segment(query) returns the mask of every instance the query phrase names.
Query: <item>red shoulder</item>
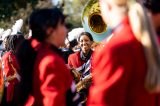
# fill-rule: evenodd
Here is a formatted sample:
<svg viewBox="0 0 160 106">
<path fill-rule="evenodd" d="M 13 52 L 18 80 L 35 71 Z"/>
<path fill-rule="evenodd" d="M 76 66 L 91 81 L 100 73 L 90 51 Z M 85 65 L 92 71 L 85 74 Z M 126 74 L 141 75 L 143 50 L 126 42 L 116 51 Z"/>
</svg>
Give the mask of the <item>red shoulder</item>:
<svg viewBox="0 0 160 106">
<path fill-rule="evenodd" d="M 73 53 L 69 55 L 69 58 L 75 58 L 79 56 L 80 56 L 80 52 L 79 51 L 74 53 Z"/>
<path fill-rule="evenodd" d="M 9 56 L 11 53 L 12 52 L 5 52 L 3 56 L 2 57 L 2 61 L 6 60 Z"/>
</svg>

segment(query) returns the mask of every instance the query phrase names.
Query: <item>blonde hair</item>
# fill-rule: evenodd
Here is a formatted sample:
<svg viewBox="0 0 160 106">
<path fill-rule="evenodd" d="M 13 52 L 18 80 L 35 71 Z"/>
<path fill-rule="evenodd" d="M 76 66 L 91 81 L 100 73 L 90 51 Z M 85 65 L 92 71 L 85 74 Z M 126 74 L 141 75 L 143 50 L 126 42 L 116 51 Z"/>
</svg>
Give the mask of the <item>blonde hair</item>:
<svg viewBox="0 0 160 106">
<path fill-rule="evenodd" d="M 147 12 L 140 4 L 136 3 L 129 5 L 129 16 L 130 22 L 132 29 L 133 32 L 138 41 L 141 42 L 141 43 L 143 47 L 147 63 L 148 66 L 147 73 L 145 81 L 145 86 L 148 91 L 152 93 L 159 92 L 160 92 L 160 57 L 160 51 L 158 43 L 158 40 L 154 28 L 153 30 L 153 26 L 149 14 L 147 14 Z"/>
<path fill-rule="evenodd" d="M 123 14 L 127 14 L 128 12 L 128 0 L 107 0 L 105 1 L 112 5 L 116 6 L 116 7 L 118 11 L 119 12 Z"/>
<path fill-rule="evenodd" d="M 127 0 L 106 0 L 113 3 L 118 6 L 127 6 Z"/>
</svg>

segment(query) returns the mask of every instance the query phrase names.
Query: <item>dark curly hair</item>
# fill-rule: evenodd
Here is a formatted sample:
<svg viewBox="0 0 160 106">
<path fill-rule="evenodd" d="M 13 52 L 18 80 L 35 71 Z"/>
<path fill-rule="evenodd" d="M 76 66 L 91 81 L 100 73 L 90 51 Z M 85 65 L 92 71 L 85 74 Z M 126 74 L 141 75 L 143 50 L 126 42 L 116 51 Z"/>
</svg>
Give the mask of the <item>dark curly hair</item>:
<svg viewBox="0 0 160 106">
<path fill-rule="evenodd" d="M 7 49 L 6 47 L 7 51 L 13 51 L 11 52 L 15 53 L 19 46 L 24 40 L 25 39 L 23 35 L 24 34 L 17 34 L 13 35 L 10 35 L 8 39 L 8 43 L 7 41 L 8 45 Z"/>
<path fill-rule="evenodd" d="M 84 35 L 88 36 L 91 41 L 93 41 L 93 39 L 92 35 L 88 32 L 83 32 L 79 35 L 78 40 L 79 42 L 81 37 L 82 36 Z"/>
<path fill-rule="evenodd" d="M 31 15 L 29 21 L 29 26 L 32 31 L 32 38 L 34 38 L 40 41 L 42 41 L 47 37 L 46 33 L 46 29 L 49 27 L 56 28 L 58 23 L 61 22 L 63 24 L 64 24 L 65 18 L 65 17 L 62 13 L 58 8 L 53 8 L 55 9 L 43 9 L 34 11 Z"/>
</svg>

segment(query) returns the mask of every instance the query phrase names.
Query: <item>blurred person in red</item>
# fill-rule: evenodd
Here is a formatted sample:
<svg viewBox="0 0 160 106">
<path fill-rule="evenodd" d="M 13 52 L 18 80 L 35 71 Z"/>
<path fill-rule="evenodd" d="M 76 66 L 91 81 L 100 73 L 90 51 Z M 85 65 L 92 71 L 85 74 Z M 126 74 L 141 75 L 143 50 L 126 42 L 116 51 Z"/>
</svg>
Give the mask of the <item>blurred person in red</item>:
<svg viewBox="0 0 160 106">
<path fill-rule="evenodd" d="M 75 94 L 75 87 L 73 82 L 72 84 L 72 77 L 69 70 L 67 68 L 64 61 L 58 48 L 64 45 L 64 41 L 66 36 L 67 30 L 65 24 L 65 17 L 62 13 L 59 8 L 55 8 L 51 9 L 39 9 L 32 12 L 29 19 L 29 26 L 32 31 L 32 36 L 30 39 L 26 39 L 19 48 L 17 53 L 17 57 L 20 67 L 20 72 L 21 80 L 19 84 L 17 86 L 16 91 L 14 97 L 14 105 L 21 106 L 33 106 L 31 105 L 38 106 L 56 106 L 77 105 L 79 104 L 78 99 L 78 95 Z M 71 97 L 75 97 L 74 99 Z"/>
<path fill-rule="evenodd" d="M 16 34 L 14 35 L 9 35 L 7 40 L 6 47 L 6 51 L 3 56 L 2 59 L 2 68 L 4 79 L 5 88 L 4 93 L 4 98 L 2 99 L 5 99 L 8 105 L 12 100 L 13 95 L 14 91 L 14 88 L 17 82 L 18 83 L 20 81 L 20 77 L 18 73 L 19 69 L 19 66 L 17 61 L 16 56 L 17 49 L 24 39 L 24 36 L 21 34 Z M 4 100 L 3 102 L 5 102 Z"/>
<path fill-rule="evenodd" d="M 148 39 L 151 34 L 150 33 L 154 30 L 147 30 L 152 27 L 152 26 L 148 16 L 147 17 L 146 12 L 141 5 L 135 2 L 132 4 L 128 5 L 128 0 L 99 0 L 101 10 L 103 19 L 108 26 L 112 28 L 112 35 L 109 39 L 105 44 L 103 48 L 99 48 L 98 52 L 94 51 L 92 64 L 93 70 L 91 71 L 94 76 L 92 77 L 93 84 L 90 88 L 89 93 L 89 97 L 87 105 L 90 106 L 160 106 L 159 89 L 159 84 L 152 87 L 152 82 L 148 76 L 152 76 L 152 71 L 159 72 L 151 69 L 156 68 L 151 66 L 155 64 L 147 64 L 152 62 L 149 57 L 154 57 L 151 51 L 148 51 L 154 49 L 148 49 L 146 46 L 150 40 Z M 154 76 L 158 75 L 154 73 Z M 152 78 L 158 78 L 157 76 Z"/>
</svg>

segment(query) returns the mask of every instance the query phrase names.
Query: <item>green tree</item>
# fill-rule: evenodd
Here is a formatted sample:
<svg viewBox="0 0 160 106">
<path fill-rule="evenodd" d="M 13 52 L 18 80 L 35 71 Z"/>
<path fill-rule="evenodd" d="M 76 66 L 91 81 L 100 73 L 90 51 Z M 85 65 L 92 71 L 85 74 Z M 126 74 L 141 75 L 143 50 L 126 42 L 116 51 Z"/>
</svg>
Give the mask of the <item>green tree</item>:
<svg viewBox="0 0 160 106">
<path fill-rule="evenodd" d="M 20 19 L 20 18 L 24 20 L 24 23 L 22 29 L 22 33 L 23 31 L 25 35 L 26 34 L 28 33 L 28 20 L 29 14 L 30 14 L 32 10 L 39 8 L 43 8 L 45 7 L 50 8 L 54 6 L 52 5 L 51 1 L 47 0 L 0 0 L 0 27 L 6 29 L 11 28 L 13 24 L 14 24 L 16 20 Z"/>
<path fill-rule="evenodd" d="M 28 34 L 28 20 L 29 14 L 30 14 L 32 10 L 39 8 L 52 8 L 53 6 L 51 0 L 0 0 L 0 28 L 2 28 L 6 29 L 11 28 L 13 24 L 14 24 L 16 20 L 20 19 L 20 18 L 24 20 L 24 23 L 22 28 L 22 32 L 24 32 L 24 34 Z M 84 7 L 84 4 L 89 0 L 59 0 L 61 1 L 59 5 L 58 6 L 63 9 L 65 14 L 67 14 L 67 18 L 66 20 L 68 28 L 71 29 L 75 27 L 81 27 L 81 17 L 82 11 Z"/>
<path fill-rule="evenodd" d="M 69 29 L 71 29 L 77 27 L 82 27 L 81 21 L 81 17 L 84 6 L 88 0 L 65 0 L 64 11 L 64 13 L 68 15 L 67 20 L 68 25 L 70 25 Z"/>
</svg>

